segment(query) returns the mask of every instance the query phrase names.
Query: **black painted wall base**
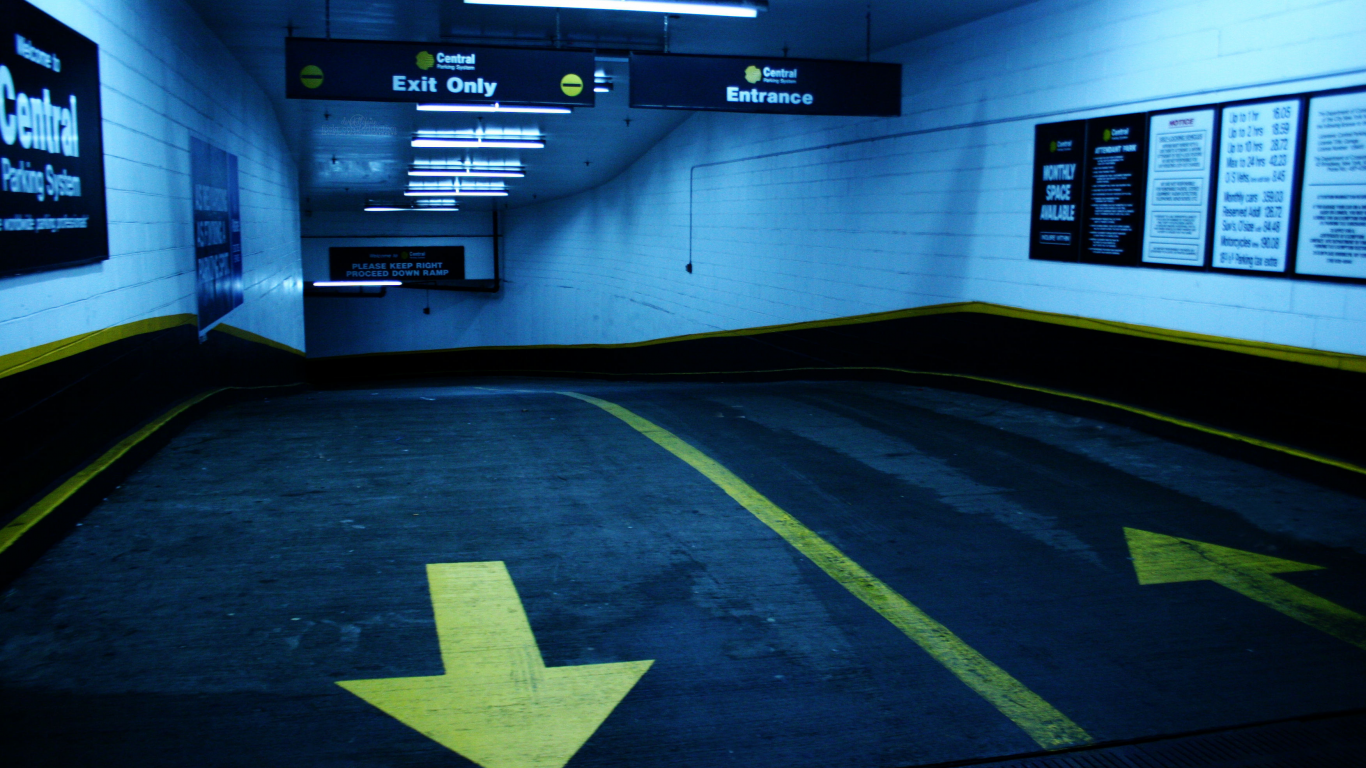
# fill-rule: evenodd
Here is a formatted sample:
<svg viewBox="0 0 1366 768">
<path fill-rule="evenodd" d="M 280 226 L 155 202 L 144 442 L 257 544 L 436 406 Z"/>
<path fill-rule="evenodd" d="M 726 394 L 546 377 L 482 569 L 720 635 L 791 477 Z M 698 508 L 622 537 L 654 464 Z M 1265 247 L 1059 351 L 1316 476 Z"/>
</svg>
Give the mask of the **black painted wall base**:
<svg viewBox="0 0 1366 768">
<path fill-rule="evenodd" d="M 0 525 L 6 524 L 109 448 L 179 403 L 206 390 L 228 386 L 246 387 L 300 384 L 305 376 L 302 356 L 214 330 L 201 343 L 195 326 L 184 325 L 129 337 L 0 379 L 0 478 Z M 199 411 L 192 408 L 138 447 L 0 555 L 0 582 L 18 572 L 55 541 L 111 488 Z"/>
<path fill-rule="evenodd" d="M 983 313 L 958 312 L 821 327 L 806 327 L 759 334 L 711 336 L 635 346 L 487 348 L 313 359 L 308 361 L 309 381 L 319 386 L 410 376 L 489 374 L 558 375 L 646 378 L 705 376 L 718 379 L 767 378 L 889 378 L 933 386 L 972 390 L 1125 423 L 1341 485 L 1360 490 L 1366 477 L 1314 461 L 1158 421 L 1095 403 L 966 379 L 909 374 L 915 372 L 960 374 L 994 379 L 1116 402 L 1366 467 L 1366 396 L 1366 375 L 1341 370 L 1175 342 Z"/>
</svg>

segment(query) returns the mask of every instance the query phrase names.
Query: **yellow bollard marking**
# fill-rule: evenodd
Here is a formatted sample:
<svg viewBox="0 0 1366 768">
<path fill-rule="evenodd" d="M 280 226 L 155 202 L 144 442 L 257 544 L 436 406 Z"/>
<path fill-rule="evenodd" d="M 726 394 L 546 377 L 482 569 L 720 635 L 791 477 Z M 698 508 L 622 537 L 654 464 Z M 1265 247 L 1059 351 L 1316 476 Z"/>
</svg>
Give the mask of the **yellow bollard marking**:
<svg viewBox="0 0 1366 768">
<path fill-rule="evenodd" d="M 1315 570 L 1322 567 L 1205 543 L 1125 527 L 1125 533 L 1139 583 L 1143 585 L 1208 580 L 1215 582 L 1319 630 L 1366 650 L 1366 617 L 1280 579 L 1271 574 Z"/>
<path fill-rule="evenodd" d="M 574 392 L 560 393 L 594 405 L 614 415 L 704 475 L 864 603 L 883 616 L 975 692 L 983 697 L 1046 749 L 1057 749 L 1090 742 L 1092 737 L 1070 719 L 965 642 L 717 462 L 668 431 L 614 403 Z"/>
<path fill-rule="evenodd" d="M 543 661 L 510 575 L 502 561 L 452 564 L 428 564 L 427 572 L 445 674 L 438 676 L 342 681 L 337 684 L 417 731 L 485 768 L 561 768 L 584 744 L 654 662 L 640 661 L 548 668 Z"/>
</svg>

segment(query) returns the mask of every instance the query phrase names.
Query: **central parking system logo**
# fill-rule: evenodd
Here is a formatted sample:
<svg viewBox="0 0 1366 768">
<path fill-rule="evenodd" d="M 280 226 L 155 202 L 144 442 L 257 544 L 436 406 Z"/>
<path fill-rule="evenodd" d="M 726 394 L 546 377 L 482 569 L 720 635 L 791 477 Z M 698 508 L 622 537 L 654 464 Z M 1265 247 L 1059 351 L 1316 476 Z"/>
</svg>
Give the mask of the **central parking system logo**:
<svg viewBox="0 0 1366 768">
<path fill-rule="evenodd" d="M 746 81 L 752 84 L 759 82 L 762 78 L 762 70 L 756 66 L 749 66 L 745 71 L 745 77 Z"/>
</svg>

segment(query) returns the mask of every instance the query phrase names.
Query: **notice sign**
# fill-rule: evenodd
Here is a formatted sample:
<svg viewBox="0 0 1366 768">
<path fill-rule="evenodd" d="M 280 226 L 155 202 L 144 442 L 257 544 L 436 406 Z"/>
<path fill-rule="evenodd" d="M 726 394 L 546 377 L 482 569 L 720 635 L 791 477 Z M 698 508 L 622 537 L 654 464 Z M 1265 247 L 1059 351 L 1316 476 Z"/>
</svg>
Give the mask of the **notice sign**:
<svg viewBox="0 0 1366 768">
<path fill-rule="evenodd" d="M 901 112 L 901 65 L 897 64 L 806 59 L 702 56 L 632 53 L 630 64 L 630 107 L 814 115 L 899 116 Z"/>
<path fill-rule="evenodd" d="M 288 98 L 396 102 L 459 103 L 591 107 L 595 104 L 593 85 L 595 60 L 593 52 L 483 47 L 430 43 L 348 41 L 300 38 L 286 38 L 286 94 Z"/>
<path fill-rule="evenodd" d="M 1147 114 L 1140 113 L 1087 120 L 1087 159 L 1085 184 L 1086 206 L 1080 260 L 1086 263 L 1133 265 L 1139 261 L 1146 171 L 1145 163 Z"/>
<path fill-rule="evenodd" d="M 1218 177 L 1212 267 L 1270 272 L 1284 272 L 1287 266 L 1289 241 L 1287 231 L 1291 209 L 1301 107 L 1299 98 L 1223 107 L 1221 122 L 1222 139 L 1217 170 Z"/>
<path fill-rule="evenodd" d="M 197 268 L 198 328 L 204 329 L 243 303 L 243 281 L 240 207 L 237 174 L 237 157 L 191 136 L 190 142 L 194 237 Z"/>
<path fill-rule="evenodd" d="M 1077 261 L 1081 240 L 1083 186 L 1086 151 L 1086 124 L 1084 120 L 1035 125 L 1032 209 L 1030 241 L 1030 259 Z"/>
<path fill-rule="evenodd" d="M 1366 278 L 1366 91 L 1313 97 L 1309 102 L 1303 185 L 1295 272 L 1301 274 L 1342 277 Z"/>
<path fill-rule="evenodd" d="M 463 280 L 465 275 L 465 246 L 431 246 L 414 248 L 374 247 L 333 247 L 329 249 L 330 274 L 331 280 L 394 280 L 422 282 L 448 280 Z"/>
<path fill-rule="evenodd" d="M 1146 234 L 1143 247 L 1142 262 L 1200 267 L 1205 263 L 1209 198 L 1215 133 L 1215 109 L 1209 108 L 1184 112 L 1152 115 L 1150 119 L 1146 201 Z"/>
<path fill-rule="evenodd" d="M 0 187 L 0 275 L 51 269 L 107 259 L 108 249 L 102 142 L 98 48 L 93 42 L 25 2 L 5 3 L 0 19 Z"/>
</svg>

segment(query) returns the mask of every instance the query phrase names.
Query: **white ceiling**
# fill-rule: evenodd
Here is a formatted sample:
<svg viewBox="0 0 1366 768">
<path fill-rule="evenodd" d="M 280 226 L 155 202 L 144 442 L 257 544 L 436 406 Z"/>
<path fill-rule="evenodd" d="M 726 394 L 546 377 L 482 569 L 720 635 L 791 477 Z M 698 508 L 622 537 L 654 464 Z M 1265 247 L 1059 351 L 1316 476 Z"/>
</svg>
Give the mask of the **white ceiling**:
<svg viewBox="0 0 1366 768">
<path fill-rule="evenodd" d="M 370 199 L 401 200 L 408 167 L 416 158 L 466 159 L 465 151 L 411 149 L 410 138 L 417 129 L 470 129 L 480 125 L 474 114 L 418 113 L 411 104 L 285 100 L 284 40 L 291 25 L 297 36 L 325 37 L 325 0 L 188 0 L 273 101 L 300 171 L 300 194 L 305 210 L 357 211 Z M 863 59 L 865 49 L 865 15 L 871 7 L 873 52 L 1014 7 L 1032 0 L 963 0 L 935 4 L 887 0 L 770 0 L 769 10 L 752 19 L 685 16 L 670 19 L 670 51 L 680 53 L 781 56 L 785 50 L 793 57 Z M 534 128 L 546 134 L 547 148 L 536 150 L 475 150 L 479 159 L 523 162 L 527 178 L 508 180 L 509 198 L 465 198 L 460 205 L 465 210 L 524 205 L 580 192 L 613 178 L 692 113 L 678 111 L 629 109 L 627 64 L 600 60 L 599 67 L 616 82 L 614 92 L 597 94 L 597 106 L 571 115 L 486 115 L 486 128 Z M 471 5 L 455 0 L 331 0 L 330 32 L 333 38 L 553 46 L 558 12 L 551 9 Z M 664 42 L 663 15 L 633 12 L 564 10 L 559 12 L 560 41 L 565 47 L 660 51 Z"/>
</svg>

